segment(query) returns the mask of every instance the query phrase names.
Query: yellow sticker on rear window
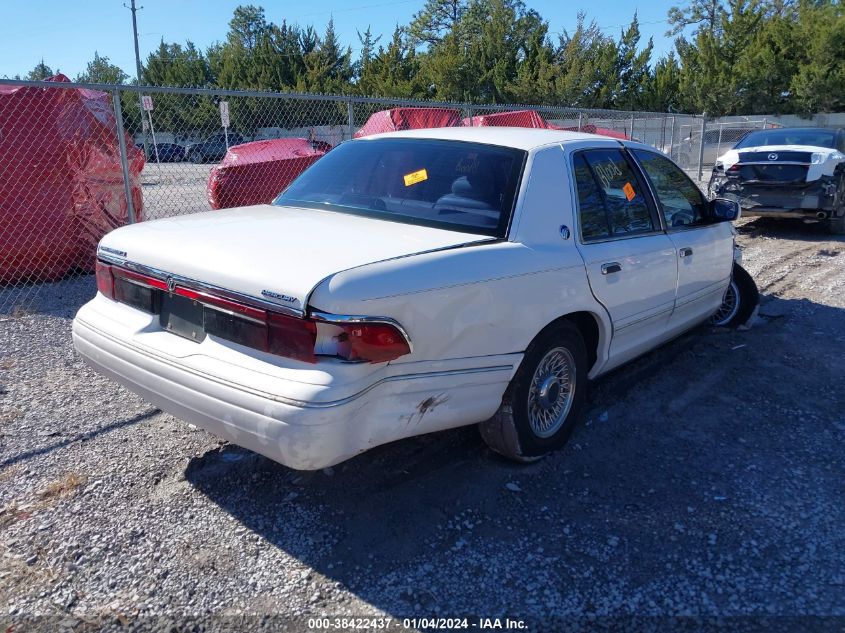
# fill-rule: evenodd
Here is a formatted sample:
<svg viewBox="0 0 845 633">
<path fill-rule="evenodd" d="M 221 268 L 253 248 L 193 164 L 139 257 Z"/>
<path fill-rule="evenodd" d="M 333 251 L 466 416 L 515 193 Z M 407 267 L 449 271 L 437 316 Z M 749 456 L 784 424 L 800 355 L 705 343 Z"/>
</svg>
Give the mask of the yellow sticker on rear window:
<svg viewBox="0 0 845 633">
<path fill-rule="evenodd" d="M 404 175 L 404 183 L 406 187 L 419 183 L 428 179 L 427 169 L 420 169 L 420 170 Z"/>
<path fill-rule="evenodd" d="M 632 201 L 635 198 L 636 194 L 634 189 L 630 182 L 627 182 L 623 187 L 623 191 L 628 201 Z"/>
</svg>

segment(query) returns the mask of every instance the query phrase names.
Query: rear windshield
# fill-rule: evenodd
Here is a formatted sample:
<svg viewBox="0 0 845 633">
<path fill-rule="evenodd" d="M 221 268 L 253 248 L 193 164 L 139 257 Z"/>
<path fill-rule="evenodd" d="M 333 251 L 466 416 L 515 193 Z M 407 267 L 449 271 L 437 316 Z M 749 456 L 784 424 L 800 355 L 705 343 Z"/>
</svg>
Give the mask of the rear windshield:
<svg viewBox="0 0 845 633">
<path fill-rule="evenodd" d="M 799 129 L 771 129 L 752 132 L 738 143 L 735 148 L 743 148 L 773 145 L 800 145 L 831 148 L 835 148 L 835 131 L 809 129 L 805 130 Z"/>
<path fill-rule="evenodd" d="M 421 139 L 375 139 L 343 143 L 328 153 L 300 176 L 274 201 L 275 205 L 315 208 L 367 216 L 399 222 L 424 225 L 456 231 L 505 237 L 526 153 L 510 148 L 465 142 Z"/>
</svg>

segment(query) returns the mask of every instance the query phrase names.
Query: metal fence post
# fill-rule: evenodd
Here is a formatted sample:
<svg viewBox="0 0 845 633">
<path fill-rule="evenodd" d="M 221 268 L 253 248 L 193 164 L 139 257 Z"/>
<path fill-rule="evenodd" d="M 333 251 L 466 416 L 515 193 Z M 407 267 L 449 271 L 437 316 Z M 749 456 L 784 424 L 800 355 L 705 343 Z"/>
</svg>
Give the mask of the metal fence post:
<svg viewBox="0 0 845 633">
<path fill-rule="evenodd" d="M 671 122 L 670 132 L 669 147 L 669 152 L 670 158 L 673 154 L 674 146 L 674 137 L 675 123 L 676 117 L 672 115 Z"/>
<path fill-rule="evenodd" d="M 128 223 L 132 224 L 136 222 L 128 165 L 128 160 L 121 103 L 121 96 L 119 91 L 113 90 L 112 96 L 120 156 L 125 195 L 127 204 Z"/>
<path fill-rule="evenodd" d="M 700 139 L 699 146 L 698 164 L 697 173 L 697 180 L 701 182 L 703 171 L 703 167 L 704 139 L 706 128 L 706 112 L 702 114 Z"/>
<path fill-rule="evenodd" d="M 635 118 L 634 114 L 632 114 L 630 120 L 630 132 L 629 136 L 632 140 L 634 138 L 633 134 L 634 130 L 634 124 Z"/>
<path fill-rule="evenodd" d="M 578 132 L 582 131 L 583 113 L 579 111 L 578 116 Z"/>
<path fill-rule="evenodd" d="M 347 109 L 348 129 L 349 137 L 351 140 L 354 136 L 355 128 L 353 103 L 351 97 L 347 101 Z"/>
</svg>

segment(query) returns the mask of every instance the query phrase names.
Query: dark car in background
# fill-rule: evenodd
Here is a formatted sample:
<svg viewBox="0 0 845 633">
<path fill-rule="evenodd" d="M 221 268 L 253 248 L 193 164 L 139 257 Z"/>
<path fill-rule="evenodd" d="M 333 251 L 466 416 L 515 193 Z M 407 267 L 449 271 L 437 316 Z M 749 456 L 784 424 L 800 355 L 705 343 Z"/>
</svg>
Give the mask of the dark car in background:
<svg viewBox="0 0 845 633">
<path fill-rule="evenodd" d="M 146 156 L 147 162 L 180 162 L 184 160 L 186 154 L 185 147 L 179 144 L 166 142 L 154 144 L 150 141 L 146 146 Z M 144 143 L 136 143 L 136 146 L 143 151 L 145 150 Z"/>
<path fill-rule="evenodd" d="M 229 132 L 228 136 L 221 132 L 213 134 L 201 142 L 190 144 L 187 146 L 185 151 L 187 160 L 195 163 L 216 162 L 221 160 L 225 155 L 229 147 L 243 143 L 244 139 L 241 135 L 235 132 Z"/>
<path fill-rule="evenodd" d="M 832 234 L 845 234 L 845 130 L 818 128 L 780 128 L 759 130 L 750 133 L 717 159 L 710 178 L 709 193 L 711 197 L 733 196 L 739 201 L 745 215 L 801 218 L 806 221 L 825 222 Z"/>
</svg>

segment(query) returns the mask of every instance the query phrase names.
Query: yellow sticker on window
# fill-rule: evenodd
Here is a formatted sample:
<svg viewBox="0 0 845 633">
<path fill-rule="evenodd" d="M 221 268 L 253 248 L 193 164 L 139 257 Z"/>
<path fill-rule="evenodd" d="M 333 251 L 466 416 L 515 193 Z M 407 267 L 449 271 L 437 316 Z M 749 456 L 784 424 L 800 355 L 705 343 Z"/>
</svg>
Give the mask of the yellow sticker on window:
<svg viewBox="0 0 845 633">
<path fill-rule="evenodd" d="M 420 170 L 404 175 L 404 183 L 406 187 L 419 183 L 428 179 L 427 170 L 425 169 L 420 169 Z"/>
<path fill-rule="evenodd" d="M 635 198 L 636 194 L 634 189 L 630 182 L 627 182 L 623 187 L 623 191 L 628 201 L 632 201 Z"/>
</svg>

